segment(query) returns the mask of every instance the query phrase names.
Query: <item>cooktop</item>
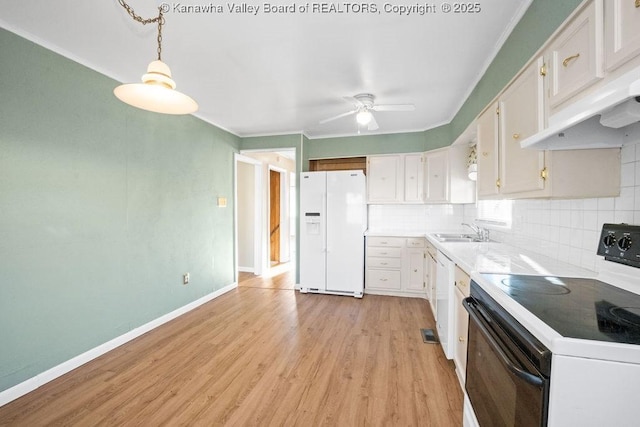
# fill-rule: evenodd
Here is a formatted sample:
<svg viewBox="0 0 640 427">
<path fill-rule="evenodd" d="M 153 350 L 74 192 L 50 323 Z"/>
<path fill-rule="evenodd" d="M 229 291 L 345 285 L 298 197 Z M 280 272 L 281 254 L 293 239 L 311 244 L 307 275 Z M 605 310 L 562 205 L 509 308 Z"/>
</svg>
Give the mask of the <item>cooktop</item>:
<svg viewBox="0 0 640 427">
<path fill-rule="evenodd" d="M 640 344 L 640 295 L 612 286 L 596 279 L 549 276 L 498 274 L 481 274 L 517 302 L 564 337 L 634 344 Z"/>
</svg>

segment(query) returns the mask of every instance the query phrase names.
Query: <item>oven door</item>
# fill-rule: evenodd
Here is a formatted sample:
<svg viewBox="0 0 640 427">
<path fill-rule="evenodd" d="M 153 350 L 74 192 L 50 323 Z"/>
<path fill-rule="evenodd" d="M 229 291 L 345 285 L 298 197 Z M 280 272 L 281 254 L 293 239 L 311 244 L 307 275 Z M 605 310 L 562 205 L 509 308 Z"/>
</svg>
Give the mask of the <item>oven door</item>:
<svg viewBox="0 0 640 427">
<path fill-rule="evenodd" d="M 473 298 L 466 298 L 463 303 L 470 316 L 468 343 L 468 355 L 465 388 L 480 426 L 546 426 L 548 399 L 549 380 L 542 375 L 500 327 L 489 316 Z"/>
</svg>

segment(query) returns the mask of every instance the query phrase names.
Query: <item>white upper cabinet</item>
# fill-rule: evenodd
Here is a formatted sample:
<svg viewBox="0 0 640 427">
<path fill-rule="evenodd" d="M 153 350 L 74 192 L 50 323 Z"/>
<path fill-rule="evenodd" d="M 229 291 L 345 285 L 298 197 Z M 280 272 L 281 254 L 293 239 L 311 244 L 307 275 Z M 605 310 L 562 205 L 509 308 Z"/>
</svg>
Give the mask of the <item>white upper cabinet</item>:
<svg viewBox="0 0 640 427">
<path fill-rule="evenodd" d="M 634 0 L 606 0 L 604 5 L 605 53 L 605 67 L 607 71 L 613 71 L 631 59 L 640 55 L 640 1 Z"/>
<path fill-rule="evenodd" d="M 477 118 L 477 166 L 478 170 L 477 181 L 477 192 L 479 197 L 496 196 L 499 194 L 499 180 L 500 176 L 499 171 L 499 125 L 498 104 L 496 101 Z"/>
<path fill-rule="evenodd" d="M 403 201 L 403 172 L 402 155 L 383 155 L 381 156 L 369 156 L 367 159 L 367 194 L 369 203 L 395 203 Z"/>
<path fill-rule="evenodd" d="M 449 193 L 449 162 L 448 149 L 442 150 L 435 150 L 431 152 L 427 152 L 425 157 L 426 179 L 425 187 L 426 189 L 425 202 L 447 202 Z"/>
<path fill-rule="evenodd" d="M 500 191 L 505 194 L 519 193 L 544 189 L 545 184 L 544 179 L 545 155 L 543 151 L 524 149 L 520 147 L 520 141 L 542 130 L 543 124 L 543 80 L 539 70 L 542 65 L 542 58 L 530 64 L 522 73 L 506 90 L 499 100 L 499 116 L 500 130 L 499 134 L 500 150 Z"/>
<path fill-rule="evenodd" d="M 367 170 L 368 204 L 381 204 L 398 203 L 407 204 L 430 203 L 471 203 L 475 201 L 475 183 L 469 180 L 466 171 L 466 164 L 468 153 L 468 146 L 453 146 L 421 153 L 416 153 L 369 156 L 367 160 Z"/>
<path fill-rule="evenodd" d="M 540 130 L 543 124 L 543 83 L 540 71 L 542 58 L 530 64 L 499 98 L 498 102 L 493 104 L 478 118 L 477 125 L 478 151 L 478 196 L 483 197 L 491 197 L 501 194 L 512 195 L 545 189 L 545 153 L 541 151 L 524 149 L 520 147 L 520 140 L 527 137 Z"/>
<path fill-rule="evenodd" d="M 562 103 L 602 78 L 604 74 L 602 65 L 603 61 L 603 6 L 601 1 L 597 0 L 592 2 L 571 20 L 551 42 L 545 53 L 547 74 L 550 80 L 549 88 L 549 106 L 551 112 Z"/>
<path fill-rule="evenodd" d="M 477 120 L 478 158 L 478 198 L 531 198 L 544 197 L 559 198 L 616 196 L 619 192 L 620 149 L 592 149 L 572 151 L 544 151 L 522 148 L 519 141 L 542 129 L 544 105 L 542 62 L 539 58 L 530 63 L 499 97 L 497 101 L 482 113 Z"/>
<path fill-rule="evenodd" d="M 475 183 L 468 178 L 467 167 L 466 163 L 469 152 L 469 146 L 460 144 L 440 149 L 428 151 L 424 153 L 425 171 L 425 202 L 430 203 L 471 203 L 475 202 Z"/>
<path fill-rule="evenodd" d="M 404 155 L 404 202 L 411 203 L 411 202 L 422 203 L 424 198 L 424 161 L 423 154 L 419 153 L 420 154 L 410 154 Z"/>
</svg>

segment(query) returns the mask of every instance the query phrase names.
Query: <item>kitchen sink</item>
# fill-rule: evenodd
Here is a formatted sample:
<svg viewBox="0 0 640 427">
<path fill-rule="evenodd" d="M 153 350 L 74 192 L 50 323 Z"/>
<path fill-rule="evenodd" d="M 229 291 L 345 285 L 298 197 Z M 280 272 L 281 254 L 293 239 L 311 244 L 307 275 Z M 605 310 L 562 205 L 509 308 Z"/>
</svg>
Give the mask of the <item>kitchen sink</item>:
<svg viewBox="0 0 640 427">
<path fill-rule="evenodd" d="M 481 240 L 475 236 L 467 234 L 453 233 L 454 234 L 444 233 L 437 233 L 433 236 L 441 242 L 478 242 Z"/>
</svg>

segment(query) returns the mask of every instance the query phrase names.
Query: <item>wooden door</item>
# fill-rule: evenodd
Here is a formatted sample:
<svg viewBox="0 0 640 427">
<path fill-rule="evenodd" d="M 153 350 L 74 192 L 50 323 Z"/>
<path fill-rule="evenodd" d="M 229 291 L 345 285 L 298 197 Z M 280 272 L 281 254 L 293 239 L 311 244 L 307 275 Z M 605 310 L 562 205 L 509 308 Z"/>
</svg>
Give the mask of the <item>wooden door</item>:
<svg viewBox="0 0 640 427">
<path fill-rule="evenodd" d="M 280 173 L 270 169 L 270 259 L 272 263 L 280 263 Z"/>
</svg>

